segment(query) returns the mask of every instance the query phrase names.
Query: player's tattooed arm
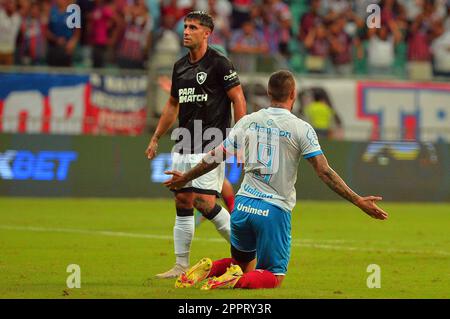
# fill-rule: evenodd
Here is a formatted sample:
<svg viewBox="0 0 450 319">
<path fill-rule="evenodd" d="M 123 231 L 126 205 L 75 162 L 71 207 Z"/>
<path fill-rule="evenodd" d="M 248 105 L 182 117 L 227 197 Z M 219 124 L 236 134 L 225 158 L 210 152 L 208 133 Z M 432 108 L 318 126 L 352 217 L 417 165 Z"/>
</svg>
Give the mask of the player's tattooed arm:
<svg viewBox="0 0 450 319">
<path fill-rule="evenodd" d="M 377 206 L 375 202 L 381 200 L 382 198 L 378 196 L 370 196 L 362 197 L 355 193 L 343 180 L 328 164 L 326 157 L 323 155 L 319 155 L 308 159 L 308 160 L 314 168 L 316 172 L 323 182 L 332 190 L 358 207 L 371 217 L 384 220 L 388 218 L 388 214 L 379 207 Z"/>
<path fill-rule="evenodd" d="M 202 161 L 193 168 L 183 174 L 183 173 L 176 171 L 166 171 L 165 174 L 172 175 L 171 179 L 163 183 L 167 187 L 171 189 L 176 190 L 181 188 L 190 181 L 191 181 L 213 170 L 223 162 L 226 157 L 226 153 L 224 149 L 220 146 L 207 154 L 206 154 Z"/>
<path fill-rule="evenodd" d="M 323 182 L 331 189 L 335 192 L 342 197 L 355 204 L 360 196 L 354 192 L 330 166 L 329 166 L 325 156 L 323 155 L 319 155 L 308 159 L 314 168 L 316 172 Z"/>
<path fill-rule="evenodd" d="M 202 160 L 202 161 L 189 171 L 184 174 L 185 178 L 189 181 L 193 180 L 213 170 L 223 162 L 225 158 L 226 154 L 223 148 L 220 147 L 220 146 L 206 154 Z"/>
</svg>

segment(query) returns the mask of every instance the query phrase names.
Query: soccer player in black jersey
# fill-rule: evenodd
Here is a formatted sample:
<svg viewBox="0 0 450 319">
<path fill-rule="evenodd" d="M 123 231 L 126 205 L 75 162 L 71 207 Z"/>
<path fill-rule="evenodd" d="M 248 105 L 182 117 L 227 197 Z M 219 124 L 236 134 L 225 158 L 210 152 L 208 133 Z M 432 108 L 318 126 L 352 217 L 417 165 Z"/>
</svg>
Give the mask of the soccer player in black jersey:
<svg viewBox="0 0 450 319">
<path fill-rule="evenodd" d="M 153 159 L 157 151 L 159 138 L 173 125 L 178 117 L 180 127 L 175 132 L 178 136 L 173 154 L 173 170 L 184 172 L 190 169 L 200 162 L 204 154 L 220 144 L 226 136 L 227 130 L 231 124 L 231 105 L 233 105 L 235 123 L 246 114 L 246 104 L 240 81 L 232 63 L 224 56 L 208 46 L 208 39 L 214 28 L 213 20 L 210 15 L 204 12 L 195 11 L 188 14 L 184 20 L 183 45 L 189 49 L 189 53 L 176 62 L 173 69 L 171 94 L 163 110 L 160 120 L 145 152 L 148 159 Z M 230 215 L 226 209 L 216 204 L 216 198 L 220 193 L 224 177 L 224 163 L 208 174 L 191 182 L 181 189 L 175 192 L 176 216 L 174 231 L 174 244 L 176 259 L 175 266 L 168 271 L 157 275 L 158 278 L 175 278 L 188 269 L 190 248 L 194 233 L 195 223 L 193 211 L 194 207 L 213 223 L 220 234 L 228 241 L 230 236 Z"/>
</svg>

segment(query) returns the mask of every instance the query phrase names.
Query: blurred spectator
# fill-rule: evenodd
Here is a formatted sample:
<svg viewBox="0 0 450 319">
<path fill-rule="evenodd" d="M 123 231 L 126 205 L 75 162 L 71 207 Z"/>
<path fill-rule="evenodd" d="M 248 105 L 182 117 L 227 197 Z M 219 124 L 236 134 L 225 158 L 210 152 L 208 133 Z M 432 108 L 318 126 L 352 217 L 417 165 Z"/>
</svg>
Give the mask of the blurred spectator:
<svg viewBox="0 0 450 319">
<path fill-rule="evenodd" d="M 193 9 L 189 2 L 185 2 L 183 6 L 180 2 L 181 1 L 173 0 L 161 0 L 161 17 L 165 17 L 169 16 L 174 19 L 175 23 L 176 23 L 181 19 L 188 13 Z"/>
<path fill-rule="evenodd" d="M 155 35 L 155 43 L 154 48 L 149 60 L 149 75 L 154 80 L 150 83 L 155 84 L 157 81 L 158 75 L 163 74 L 170 74 L 173 69 L 173 63 L 177 58 L 178 60 L 181 49 L 181 39 L 174 29 L 176 21 L 175 21 L 173 16 L 162 16 L 161 25 L 158 29 Z M 155 85 L 155 89 L 154 93 L 156 98 L 156 103 L 157 107 L 153 111 L 158 115 L 162 113 L 162 108 L 167 100 L 167 93 L 161 90 Z"/>
<path fill-rule="evenodd" d="M 17 5 L 15 0 L 5 0 L 2 7 L 0 5 L 0 65 L 14 65 L 14 56 L 16 49 L 16 43 L 21 23 L 21 17 L 18 11 Z"/>
<path fill-rule="evenodd" d="M 448 15 L 448 6 L 450 6 L 450 1 L 448 0 L 435 0 L 436 12 L 437 18 L 441 20 L 445 19 Z"/>
<path fill-rule="evenodd" d="M 89 41 L 89 36 L 87 32 L 88 30 L 87 25 L 88 27 L 88 19 L 95 5 L 95 1 L 91 0 L 76 0 L 76 4 L 80 7 L 81 13 L 81 24 L 82 28 L 80 36 L 80 41 L 79 39 L 80 44 L 85 44 L 87 45 Z"/>
<path fill-rule="evenodd" d="M 120 21 L 119 17 L 110 2 L 110 0 L 95 0 L 95 4 L 88 18 L 88 33 L 90 38 L 90 42 L 92 46 L 92 60 L 94 69 L 104 67 L 107 59 L 106 56 L 108 48 L 113 46 L 117 40 L 119 29 Z"/>
<path fill-rule="evenodd" d="M 352 10 L 350 3 L 350 1 L 346 0 L 323 0 L 322 7 L 325 14 L 324 18 L 326 22 L 332 22 L 342 15 L 344 15 Z"/>
<path fill-rule="evenodd" d="M 80 36 L 80 30 L 77 28 L 72 29 L 68 27 L 66 22 L 71 13 L 66 13 L 66 8 L 73 2 L 70 0 L 56 0 L 50 11 L 49 21 L 46 34 L 48 42 L 47 61 L 48 65 L 53 66 L 71 66 L 74 52 Z"/>
<path fill-rule="evenodd" d="M 16 9 L 19 14 L 22 18 L 27 16 L 28 15 L 30 10 L 31 2 L 30 0 L 16 0 Z"/>
<path fill-rule="evenodd" d="M 330 53 L 330 44 L 329 39 L 325 25 L 323 23 L 319 23 L 318 25 L 311 29 L 305 39 L 304 44 L 307 50 L 306 65 L 307 70 L 311 72 L 324 72 L 326 67 L 326 63 Z"/>
<path fill-rule="evenodd" d="M 368 51 L 367 49 L 368 61 L 367 59 L 369 74 L 388 74 L 392 73 L 392 69 L 395 58 L 395 47 L 402 39 L 402 35 L 395 20 L 390 20 L 387 25 L 383 23 L 379 29 L 373 28 L 368 30 Z"/>
<path fill-rule="evenodd" d="M 91 60 L 92 53 L 90 39 L 89 30 L 88 19 L 95 5 L 94 1 L 90 0 L 77 0 L 76 3 L 80 6 L 81 14 L 81 26 L 79 43 L 80 47 L 80 51 L 83 65 L 87 67 L 91 67 L 92 63 L 92 58 Z"/>
<path fill-rule="evenodd" d="M 440 23 L 437 27 L 435 31 L 435 38 L 432 43 L 431 49 L 433 56 L 433 70 L 435 75 L 450 76 L 450 29 L 445 29 L 444 23 Z"/>
<path fill-rule="evenodd" d="M 226 0 L 204 0 L 202 1 L 197 1 L 197 5 L 196 9 L 202 11 L 206 11 L 213 17 L 214 21 L 214 32 L 210 35 L 209 40 L 209 44 L 213 47 L 226 54 L 227 50 L 228 43 L 231 37 L 230 22 L 231 8 L 231 4 Z"/>
<path fill-rule="evenodd" d="M 400 26 L 407 19 L 406 16 L 406 11 L 403 5 L 397 0 L 382 0 L 380 1 L 381 11 L 381 17 L 382 23 L 387 23 L 392 20 L 395 20 L 398 25 Z"/>
<path fill-rule="evenodd" d="M 422 9 L 422 4 L 423 0 L 417 0 L 413 1 L 409 0 L 398 0 L 400 4 L 404 7 L 405 12 L 405 16 L 408 22 L 411 22 L 421 13 Z"/>
<path fill-rule="evenodd" d="M 146 4 L 150 14 L 153 22 L 153 30 L 151 31 L 156 31 L 156 28 L 160 25 L 161 21 L 161 13 L 160 0 L 146 0 Z"/>
<path fill-rule="evenodd" d="M 409 34 L 407 43 L 408 47 L 407 51 L 408 63 L 408 78 L 416 80 L 430 80 L 432 76 L 432 63 L 431 44 L 436 34 L 436 28 L 441 21 L 441 20 L 437 11 L 436 0 L 424 0 L 422 13 L 418 15 L 409 29 Z"/>
<path fill-rule="evenodd" d="M 334 67 L 334 71 L 338 74 L 343 74 L 347 75 L 351 74 L 353 65 L 352 64 L 352 57 L 353 41 L 351 37 L 346 33 L 344 29 L 347 22 L 345 18 L 341 16 L 331 23 L 329 30 L 330 30 L 329 36 L 331 61 L 332 61 Z"/>
<path fill-rule="evenodd" d="M 407 17 L 405 7 L 401 4 L 399 0 L 380 0 L 381 12 L 381 25 L 386 25 L 390 28 L 391 21 L 395 21 L 396 28 L 402 35 L 406 34 L 408 28 Z"/>
<path fill-rule="evenodd" d="M 355 46 L 359 45 L 361 41 L 361 38 L 365 36 L 366 30 L 367 30 L 366 21 L 365 19 L 360 17 L 357 13 L 351 10 L 342 15 L 346 18 L 344 29 L 344 30 L 352 39 Z"/>
<path fill-rule="evenodd" d="M 128 5 L 129 1 L 130 0 L 112 0 L 112 5 L 115 9 L 117 13 L 123 13 L 124 10 L 127 5 Z M 88 0 L 91 1 L 96 1 L 94 0 Z"/>
<path fill-rule="evenodd" d="M 405 16 L 407 20 L 407 21 L 412 22 L 420 15 L 423 9 L 423 6 L 426 1 L 427 0 L 396 0 L 404 7 L 405 11 Z M 446 14 L 446 7 L 448 4 L 448 0 L 436 0 L 435 3 L 436 7 L 436 11 L 439 18 L 443 18 Z"/>
<path fill-rule="evenodd" d="M 277 51 L 286 56 L 288 55 L 288 44 L 290 39 L 291 21 L 291 12 L 289 6 L 280 0 L 263 0 L 262 9 L 262 13 L 266 18 L 264 23 L 269 23 L 278 35 L 278 45 Z"/>
<path fill-rule="evenodd" d="M 251 13 L 254 2 L 253 0 L 231 0 L 232 4 L 232 19 L 231 17 L 232 23 L 231 28 L 236 29 L 241 28 L 242 24 L 247 21 L 251 18 Z"/>
<path fill-rule="evenodd" d="M 444 30 L 446 31 L 450 31 L 450 1 L 447 2 L 447 6 L 446 11 L 447 9 L 446 17 L 444 19 Z"/>
<path fill-rule="evenodd" d="M 144 0 L 135 0 L 135 3 L 126 7 L 125 12 L 125 29 L 123 37 L 118 48 L 118 65 L 122 68 L 127 68 L 136 69 L 143 68 L 149 53 L 152 41 L 152 35 L 153 21 Z"/>
<path fill-rule="evenodd" d="M 306 37 L 310 32 L 311 30 L 321 23 L 323 23 L 323 19 L 320 14 L 321 4 L 321 0 L 311 0 L 310 8 L 309 12 L 306 13 L 302 16 L 300 24 L 299 37 L 300 41 L 304 41 Z"/>
<path fill-rule="evenodd" d="M 47 19 L 42 14 L 42 4 L 37 1 L 32 1 L 29 6 L 27 11 L 23 12 L 24 16 L 21 23 L 19 40 L 18 43 L 18 57 L 21 65 L 41 65 L 45 64 L 46 50 L 47 45 L 45 36 L 47 24 Z"/>
<path fill-rule="evenodd" d="M 253 21 L 249 20 L 242 25 L 242 29 L 233 30 L 229 48 L 233 55 L 233 61 L 237 69 L 241 72 L 255 72 L 256 70 L 257 55 L 266 54 L 269 49 L 261 32 L 256 29 Z"/>
<path fill-rule="evenodd" d="M 216 15 L 216 19 L 221 19 L 219 20 L 229 19 L 231 16 L 232 7 L 231 3 L 227 0 L 196 0 L 195 10 L 204 11 L 209 13 L 214 12 Z M 215 26 L 216 24 L 216 20 L 215 21 Z"/>
<path fill-rule="evenodd" d="M 258 70 L 261 71 L 270 72 L 274 69 L 279 68 L 287 68 L 287 62 L 288 48 L 287 43 L 288 39 L 283 40 L 283 26 L 277 18 L 281 14 L 274 15 L 273 11 L 274 9 L 270 1 L 266 1 L 261 5 L 256 5 L 252 7 L 251 14 L 251 18 L 254 22 L 257 30 L 261 32 L 268 47 L 268 55 L 264 56 L 260 56 L 258 63 Z"/>
<path fill-rule="evenodd" d="M 71 14 L 64 11 L 73 0 L 0 0 L 0 63 L 12 64 L 11 60 L 28 65 L 42 64 L 42 56 L 47 55 L 48 64 L 70 66 L 75 49 L 79 42 L 81 49 L 76 51 L 84 57 L 83 65 L 90 65 L 92 60 L 95 67 L 104 67 L 106 62 L 114 62 L 121 67 L 142 68 L 152 48 L 150 61 L 158 70 L 172 67 L 173 60 L 179 57 L 183 27 L 183 17 L 191 10 L 206 10 L 215 18 L 215 29 L 208 44 L 226 54 L 231 47 L 236 60 L 248 61 L 235 63 L 243 70 L 266 71 L 286 66 L 289 58 L 291 67 L 298 71 L 350 73 L 352 69 L 357 73 L 385 74 L 389 73 L 404 74 L 407 56 L 409 75 L 430 73 L 433 65 L 436 74 L 446 74 L 448 32 L 450 28 L 449 8 L 450 0 L 306 0 L 299 1 L 277 0 L 161 0 L 125 0 L 75 0 L 81 8 L 82 29 L 69 29 L 66 25 L 66 18 Z M 381 6 L 381 29 L 367 29 L 366 22 L 368 15 L 367 6 L 375 2 Z M 238 53 L 242 48 L 239 43 L 248 43 L 255 53 Z M 298 24 L 298 39 L 291 39 L 292 26 Z M 253 27 L 244 26 L 249 19 L 253 21 Z M 255 34 L 252 40 L 248 33 L 251 28 Z M 112 61 L 111 52 L 115 52 L 116 61 Z M 292 14 L 296 17 L 301 16 L 298 22 L 292 19 Z M 17 20 L 21 20 L 18 32 Z"/>
<path fill-rule="evenodd" d="M 279 37 L 280 35 L 276 26 L 270 16 L 270 14 L 266 14 L 262 6 L 253 6 L 251 12 L 251 17 L 248 21 L 253 21 L 255 26 L 257 30 L 261 32 L 264 38 L 264 40 L 268 46 L 270 55 L 276 55 L 279 51 Z"/>
<path fill-rule="evenodd" d="M 323 0 L 323 4 L 324 10 L 328 13 L 332 13 L 336 15 L 336 17 L 345 13 L 349 11 L 350 10 L 352 10 L 351 5 L 349 0 Z"/>
<path fill-rule="evenodd" d="M 339 116 L 334 109 L 333 105 L 326 91 L 321 87 L 314 87 L 304 92 L 300 92 L 300 100 L 302 105 L 299 113 L 304 116 L 307 122 L 311 124 L 315 130 L 319 138 L 342 138 L 342 122 Z"/>
<path fill-rule="evenodd" d="M 165 69 L 172 70 L 173 65 L 173 61 L 177 58 L 180 52 L 181 47 L 181 43 L 179 35 L 174 31 L 176 21 L 173 16 L 162 16 L 162 24 L 158 30 L 155 36 L 155 43 L 153 55 L 151 56 L 151 60 L 152 70 L 157 73 L 157 69 Z"/>
<path fill-rule="evenodd" d="M 436 11 L 435 0 L 424 0 L 422 13 L 420 13 L 412 24 L 409 31 L 410 31 L 408 42 L 408 61 L 431 61 L 431 53 L 430 49 L 433 38 L 433 31 L 439 21 Z"/>
</svg>

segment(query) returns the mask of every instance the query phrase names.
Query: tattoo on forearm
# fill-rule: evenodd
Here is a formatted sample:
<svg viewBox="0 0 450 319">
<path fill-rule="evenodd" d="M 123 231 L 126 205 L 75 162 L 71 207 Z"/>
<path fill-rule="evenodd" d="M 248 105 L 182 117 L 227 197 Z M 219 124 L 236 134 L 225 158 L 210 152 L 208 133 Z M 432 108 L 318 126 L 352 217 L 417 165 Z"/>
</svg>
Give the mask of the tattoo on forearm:
<svg viewBox="0 0 450 319">
<path fill-rule="evenodd" d="M 342 197 L 353 203 L 355 203 L 356 200 L 359 196 L 352 190 L 348 187 L 342 179 L 332 168 L 328 168 L 326 172 L 322 175 L 322 179 L 328 186 L 328 187 L 334 191 Z"/>
<path fill-rule="evenodd" d="M 208 163 L 203 160 L 198 164 L 191 170 L 187 173 L 185 177 L 190 181 L 195 179 L 202 175 L 211 171 L 217 167 L 220 163 L 212 162 L 213 163 Z"/>
<path fill-rule="evenodd" d="M 213 150 L 204 157 L 200 163 L 195 166 L 195 167 L 185 174 L 185 178 L 189 181 L 193 180 L 204 174 L 209 172 L 219 166 L 221 162 L 223 162 L 226 157 L 226 155 L 223 150 L 218 148 L 218 149 Z"/>
</svg>

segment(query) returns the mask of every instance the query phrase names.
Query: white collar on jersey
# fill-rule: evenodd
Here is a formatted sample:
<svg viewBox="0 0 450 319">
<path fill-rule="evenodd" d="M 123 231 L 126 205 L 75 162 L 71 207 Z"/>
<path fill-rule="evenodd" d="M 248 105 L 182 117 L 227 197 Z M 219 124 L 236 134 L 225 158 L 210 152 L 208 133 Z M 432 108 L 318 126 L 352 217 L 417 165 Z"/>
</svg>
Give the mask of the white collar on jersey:
<svg viewBox="0 0 450 319">
<path fill-rule="evenodd" d="M 273 112 L 278 112 L 282 113 L 284 112 L 291 113 L 290 111 L 284 108 L 273 106 L 269 106 L 266 110 Z"/>
</svg>

